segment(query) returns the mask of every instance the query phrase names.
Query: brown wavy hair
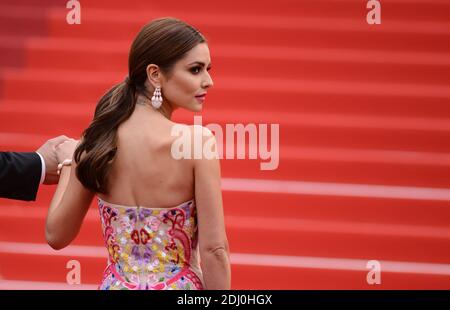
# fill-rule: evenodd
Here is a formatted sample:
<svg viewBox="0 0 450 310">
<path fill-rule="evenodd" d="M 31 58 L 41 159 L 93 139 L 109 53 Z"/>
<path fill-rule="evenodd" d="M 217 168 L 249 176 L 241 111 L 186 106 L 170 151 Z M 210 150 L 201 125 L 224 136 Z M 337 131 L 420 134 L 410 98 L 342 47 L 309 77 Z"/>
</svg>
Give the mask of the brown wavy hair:
<svg viewBox="0 0 450 310">
<path fill-rule="evenodd" d="M 74 158 L 77 165 L 76 174 L 81 183 L 89 190 L 99 193 L 108 194 L 108 176 L 111 164 L 115 157 L 117 149 L 117 132 L 119 125 L 128 119 L 134 111 L 137 95 L 141 94 L 149 98 L 152 90 L 146 89 L 145 84 L 147 77 L 146 67 L 150 64 L 158 65 L 162 73 L 169 78 L 174 65 L 179 60 L 189 51 L 198 44 L 206 42 L 204 36 L 192 26 L 176 18 L 167 17 L 154 20 L 144 26 L 137 35 L 130 48 L 128 63 L 128 77 L 122 82 L 114 86 L 104 94 L 97 104 L 92 122 L 84 131 L 81 138 L 81 142 L 75 151 Z"/>
</svg>

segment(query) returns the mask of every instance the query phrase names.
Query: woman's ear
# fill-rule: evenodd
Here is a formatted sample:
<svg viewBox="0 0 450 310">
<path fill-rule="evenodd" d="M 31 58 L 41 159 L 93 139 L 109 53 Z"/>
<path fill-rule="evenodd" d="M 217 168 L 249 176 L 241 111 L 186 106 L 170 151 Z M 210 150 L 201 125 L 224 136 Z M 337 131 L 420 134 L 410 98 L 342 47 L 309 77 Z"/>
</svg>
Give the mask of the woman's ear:
<svg viewBox="0 0 450 310">
<path fill-rule="evenodd" d="M 161 74 L 160 70 L 158 66 L 154 64 L 149 64 L 146 69 L 147 77 L 150 83 L 154 88 L 157 86 L 161 86 Z"/>
</svg>

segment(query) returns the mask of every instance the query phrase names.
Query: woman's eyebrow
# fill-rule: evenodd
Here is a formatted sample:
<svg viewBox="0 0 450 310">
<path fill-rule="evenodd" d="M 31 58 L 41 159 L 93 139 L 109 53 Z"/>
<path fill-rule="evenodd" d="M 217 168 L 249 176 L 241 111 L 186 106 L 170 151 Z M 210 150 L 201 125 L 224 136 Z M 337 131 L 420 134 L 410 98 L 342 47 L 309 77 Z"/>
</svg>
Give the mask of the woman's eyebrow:
<svg viewBox="0 0 450 310">
<path fill-rule="evenodd" d="M 193 62 L 187 65 L 198 64 L 202 66 L 205 66 L 205 63 L 198 61 L 194 61 L 196 62 Z M 211 65 L 212 64 L 208 65 L 211 66 Z"/>
</svg>

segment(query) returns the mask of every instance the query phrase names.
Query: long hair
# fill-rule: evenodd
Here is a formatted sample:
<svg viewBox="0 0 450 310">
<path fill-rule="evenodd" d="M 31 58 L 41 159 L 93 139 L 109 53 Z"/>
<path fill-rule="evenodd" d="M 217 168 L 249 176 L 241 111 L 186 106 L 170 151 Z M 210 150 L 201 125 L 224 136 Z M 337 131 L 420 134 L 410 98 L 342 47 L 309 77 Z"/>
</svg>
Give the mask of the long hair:
<svg viewBox="0 0 450 310">
<path fill-rule="evenodd" d="M 97 104 L 92 122 L 84 131 L 81 138 L 81 142 L 75 151 L 74 158 L 77 165 L 76 174 L 81 183 L 89 190 L 99 193 L 108 194 L 108 173 L 117 151 L 117 128 L 132 115 L 135 107 L 137 95 L 141 94 L 147 97 L 149 92 L 145 86 L 147 75 L 146 69 L 149 64 L 154 64 L 158 65 L 162 73 L 170 77 L 174 64 L 195 46 L 206 41 L 203 35 L 196 29 L 184 22 L 175 18 L 166 17 L 154 20 L 144 26 L 137 35 L 131 46 L 128 62 L 128 77 L 122 82 L 114 86 L 104 94 Z"/>
</svg>

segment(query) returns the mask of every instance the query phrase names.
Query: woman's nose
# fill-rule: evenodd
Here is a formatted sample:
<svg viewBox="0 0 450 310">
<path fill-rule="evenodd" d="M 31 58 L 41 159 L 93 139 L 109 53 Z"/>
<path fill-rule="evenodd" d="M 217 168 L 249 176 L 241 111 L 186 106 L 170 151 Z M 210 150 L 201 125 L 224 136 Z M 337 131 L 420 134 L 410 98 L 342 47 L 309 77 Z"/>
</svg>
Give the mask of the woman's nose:
<svg viewBox="0 0 450 310">
<path fill-rule="evenodd" d="M 214 84 L 212 79 L 210 75 L 208 74 L 207 73 L 207 77 L 206 79 L 203 83 L 203 88 L 208 88 L 213 86 Z"/>
</svg>

